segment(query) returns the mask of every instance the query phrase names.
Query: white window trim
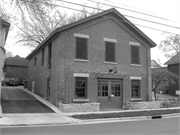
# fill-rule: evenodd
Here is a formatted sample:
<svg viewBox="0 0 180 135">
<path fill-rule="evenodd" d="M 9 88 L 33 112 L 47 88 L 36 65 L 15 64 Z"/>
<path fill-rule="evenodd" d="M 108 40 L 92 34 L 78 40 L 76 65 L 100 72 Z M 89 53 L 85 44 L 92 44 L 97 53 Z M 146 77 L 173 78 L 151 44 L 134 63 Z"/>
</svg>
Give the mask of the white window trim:
<svg viewBox="0 0 180 135">
<path fill-rule="evenodd" d="M 117 65 L 117 63 L 115 62 L 110 62 L 104 61 L 105 64 L 110 64 Z"/>
<path fill-rule="evenodd" d="M 104 41 L 112 42 L 117 43 L 117 39 L 108 38 L 104 38 Z"/>
<path fill-rule="evenodd" d="M 89 60 L 81 59 L 74 59 L 75 61 L 84 62 L 89 62 Z"/>
<path fill-rule="evenodd" d="M 76 33 L 74 33 L 74 37 L 75 37 L 88 38 L 89 40 L 89 35 L 82 34 Z"/>
<path fill-rule="evenodd" d="M 140 43 L 138 42 L 133 42 L 129 41 L 129 45 L 140 46 Z"/>
<path fill-rule="evenodd" d="M 141 80 L 141 77 L 137 76 L 130 76 L 130 80 Z"/>
<path fill-rule="evenodd" d="M 89 77 L 89 74 L 85 73 L 74 73 L 73 76 L 76 77 Z"/>
<path fill-rule="evenodd" d="M 90 100 L 88 99 L 73 99 L 74 102 L 86 102 L 84 101 L 88 102 Z"/>
<path fill-rule="evenodd" d="M 134 101 L 141 101 L 143 99 L 141 98 L 132 98 L 129 100 Z"/>
<path fill-rule="evenodd" d="M 139 64 L 130 64 L 130 66 L 141 67 L 141 65 Z"/>
</svg>

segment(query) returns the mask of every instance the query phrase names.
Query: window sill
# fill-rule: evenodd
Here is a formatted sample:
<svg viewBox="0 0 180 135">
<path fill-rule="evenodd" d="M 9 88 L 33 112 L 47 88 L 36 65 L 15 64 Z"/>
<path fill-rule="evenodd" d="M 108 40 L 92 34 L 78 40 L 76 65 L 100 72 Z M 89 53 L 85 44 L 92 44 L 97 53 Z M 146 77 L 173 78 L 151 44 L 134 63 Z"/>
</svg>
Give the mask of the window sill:
<svg viewBox="0 0 180 135">
<path fill-rule="evenodd" d="M 81 59 L 74 59 L 75 61 L 84 62 L 89 62 L 89 60 Z"/>
<path fill-rule="evenodd" d="M 115 62 L 108 62 L 104 61 L 105 64 L 110 64 L 117 65 L 117 63 Z"/>
<path fill-rule="evenodd" d="M 88 102 L 90 100 L 88 99 L 73 99 L 74 102 Z"/>
<path fill-rule="evenodd" d="M 140 64 L 130 64 L 130 66 L 142 67 L 141 66 Z"/>
<path fill-rule="evenodd" d="M 131 98 L 131 101 L 141 101 L 143 99 L 141 98 Z"/>
</svg>

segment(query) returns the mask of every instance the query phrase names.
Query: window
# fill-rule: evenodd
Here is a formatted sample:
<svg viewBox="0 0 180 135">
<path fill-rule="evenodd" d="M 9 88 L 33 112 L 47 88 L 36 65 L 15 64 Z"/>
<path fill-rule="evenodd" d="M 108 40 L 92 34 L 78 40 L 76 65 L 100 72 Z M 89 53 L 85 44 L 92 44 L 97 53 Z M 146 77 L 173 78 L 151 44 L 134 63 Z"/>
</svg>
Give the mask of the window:
<svg viewBox="0 0 180 135">
<path fill-rule="evenodd" d="M 105 42 L 105 61 L 108 62 L 115 62 L 116 61 L 115 56 L 115 43 L 113 42 Z"/>
<path fill-rule="evenodd" d="M 85 77 L 76 77 L 75 80 L 75 98 L 87 98 L 87 78 Z"/>
<path fill-rule="evenodd" d="M 98 96 L 99 96 L 103 97 L 108 96 L 108 81 L 100 80 L 98 80 Z"/>
<path fill-rule="evenodd" d="M 87 38 L 84 38 L 76 37 L 76 59 L 83 59 L 87 60 L 88 59 L 87 56 Z"/>
<path fill-rule="evenodd" d="M 35 57 L 34 60 L 34 66 L 36 66 L 37 61 L 37 57 Z"/>
<path fill-rule="evenodd" d="M 139 50 L 140 46 L 131 45 L 131 64 L 140 64 Z"/>
<path fill-rule="evenodd" d="M 131 97 L 134 98 L 140 98 L 140 80 L 131 80 Z"/>
<path fill-rule="evenodd" d="M 120 81 L 111 81 L 111 95 L 118 96 L 120 96 L 121 87 L 120 86 Z"/>
<path fill-rule="evenodd" d="M 51 63 L 52 51 L 52 47 L 51 42 L 48 46 L 48 69 L 51 69 Z"/>
<path fill-rule="evenodd" d="M 44 64 L 44 47 L 42 50 L 41 62 L 41 66 L 45 65 Z"/>
</svg>

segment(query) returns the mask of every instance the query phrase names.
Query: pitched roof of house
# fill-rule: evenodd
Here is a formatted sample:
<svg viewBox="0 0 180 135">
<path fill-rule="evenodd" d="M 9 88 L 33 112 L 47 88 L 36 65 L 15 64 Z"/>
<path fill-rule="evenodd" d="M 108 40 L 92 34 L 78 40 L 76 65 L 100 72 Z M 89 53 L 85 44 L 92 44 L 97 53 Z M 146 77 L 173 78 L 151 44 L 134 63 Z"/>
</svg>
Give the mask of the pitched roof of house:
<svg viewBox="0 0 180 135">
<path fill-rule="evenodd" d="M 24 58 L 19 57 L 21 56 L 15 55 L 17 56 L 13 57 L 6 58 L 5 63 L 7 67 L 9 65 L 14 66 L 22 66 L 27 67 L 28 65 L 28 61 Z"/>
<path fill-rule="evenodd" d="M 34 54 L 43 46 L 50 40 L 54 37 L 59 33 L 70 28 L 77 26 L 81 24 L 97 18 L 100 17 L 104 16 L 110 13 L 116 15 L 119 19 L 119 20 L 127 23 L 125 24 L 129 26 L 128 27 L 132 28 L 135 32 L 139 33 L 148 43 L 149 46 L 151 47 L 155 47 L 156 45 L 157 44 L 153 41 L 145 34 L 138 28 L 126 18 L 114 8 L 110 8 L 112 9 L 106 10 L 104 11 L 90 16 L 85 18 L 69 24 L 58 28 L 53 31 L 43 42 L 39 45 L 26 57 L 27 59 L 32 58 L 30 57 L 34 55 L 32 54 Z"/>
<path fill-rule="evenodd" d="M 7 36 L 9 31 L 10 23 L 6 21 L 0 17 L 0 27 L 1 25 L 6 28 L 6 32 L 5 39 L 6 41 Z"/>
<path fill-rule="evenodd" d="M 180 52 L 178 53 L 167 61 L 164 65 L 169 65 L 176 64 L 180 63 Z"/>
</svg>

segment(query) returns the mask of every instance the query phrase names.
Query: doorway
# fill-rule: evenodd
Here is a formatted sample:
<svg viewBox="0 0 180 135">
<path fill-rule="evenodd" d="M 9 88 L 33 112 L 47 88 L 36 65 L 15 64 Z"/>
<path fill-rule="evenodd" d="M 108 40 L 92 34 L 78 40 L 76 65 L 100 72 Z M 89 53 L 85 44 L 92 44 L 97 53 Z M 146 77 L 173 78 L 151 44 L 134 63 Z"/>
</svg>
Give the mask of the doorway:
<svg viewBox="0 0 180 135">
<path fill-rule="evenodd" d="M 122 80 L 117 80 L 111 79 L 113 80 L 105 79 L 98 79 L 98 97 L 97 99 L 100 104 L 100 109 L 114 109 L 121 108 L 122 106 Z"/>
</svg>

